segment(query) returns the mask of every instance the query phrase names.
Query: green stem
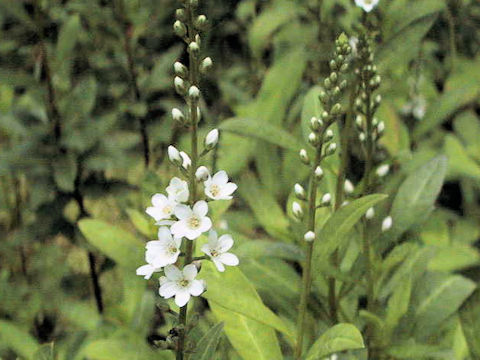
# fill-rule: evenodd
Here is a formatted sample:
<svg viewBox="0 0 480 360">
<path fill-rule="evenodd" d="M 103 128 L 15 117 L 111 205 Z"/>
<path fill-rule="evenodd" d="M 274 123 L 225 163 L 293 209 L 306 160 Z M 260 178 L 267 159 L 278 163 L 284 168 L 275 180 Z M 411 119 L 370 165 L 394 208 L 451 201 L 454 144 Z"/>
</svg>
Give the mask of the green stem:
<svg viewBox="0 0 480 360">
<path fill-rule="evenodd" d="M 297 320 L 297 336 L 294 359 L 300 360 L 302 355 L 303 343 L 306 321 L 306 315 L 308 299 L 311 288 L 311 270 L 313 250 L 314 242 L 307 243 L 306 256 L 303 268 L 302 281 L 302 289 L 299 308 L 299 312 Z M 307 231 L 315 231 L 316 199 L 318 182 L 315 175 L 315 170 L 321 161 L 322 145 L 317 150 L 317 151 L 311 171 L 310 178 L 308 202 L 309 208 L 308 207 Z"/>
<path fill-rule="evenodd" d="M 191 125 L 191 164 L 189 178 L 190 204 L 193 207 L 197 199 L 197 183 L 195 173 L 197 168 L 198 158 L 198 134 L 197 136 L 198 124 L 197 103 L 189 99 L 189 109 Z M 180 327 L 177 348 L 176 360 L 183 360 L 185 350 L 188 303 L 180 309 L 179 320 Z M 191 86 L 198 86 L 198 60 L 190 51 L 189 58 L 189 79 Z M 196 33 L 194 26 L 194 17 L 193 10 L 188 4 L 186 8 L 187 16 L 187 23 L 189 42 L 194 41 Z M 185 252 L 184 267 L 193 261 L 194 245 L 194 241 L 187 241 Z"/>
</svg>

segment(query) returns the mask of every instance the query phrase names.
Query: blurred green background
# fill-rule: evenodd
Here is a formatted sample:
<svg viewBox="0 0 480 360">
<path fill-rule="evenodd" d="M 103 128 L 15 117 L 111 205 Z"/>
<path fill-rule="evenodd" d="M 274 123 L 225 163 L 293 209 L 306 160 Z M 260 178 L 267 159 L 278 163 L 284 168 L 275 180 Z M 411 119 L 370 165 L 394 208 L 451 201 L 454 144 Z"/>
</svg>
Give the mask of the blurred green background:
<svg viewBox="0 0 480 360">
<path fill-rule="evenodd" d="M 142 264 L 142 244 L 156 234 L 152 223 L 143 212 L 153 194 L 162 191 L 176 170 L 164 156 L 171 142 L 188 149 L 185 130 L 171 120 L 170 110 L 183 105 L 173 89 L 173 62 L 184 57 L 183 45 L 172 33 L 176 0 L 0 0 L 0 357 L 4 359 L 32 359 L 40 344 L 54 342 L 59 359 L 169 359 L 170 354 L 154 350 L 154 342 L 167 336 L 173 320 L 156 306 L 160 301 L 157 284 L 135 277 L 135 268 Z M 215 67 L 202 84 L 202 135 L 215 126 L 222 130 L 220 148 L 205 161 L 215 169 L 225 169 L 239 186 L 239 195 L 229 209 L 213 209 L 215 223 L 234 234 L 241 268 L 268 306 L 294 327 L 299 281 L 296 225 L 290 211 L 293 184 L 305 180 L 308 170 L 299 165 L 298 151 L 303 145 L 311 111 L 305 105 L 319 91 L 316 87 L 327 73 L 335 39 L 342 32 L 354 37 L 363 13 L 351 0 L 202 0 L 199 7 L 211 22 L 203 40 L 205 56 L 212 56 Z M 377 115 L 387 125 L 379 160 L 392 163 L 393 174 L 380 187 L 383 192 L 394 195 L 403 178 L 440 153 L 448 156 L 448 172 L 433 214 L 422 226 L 409 230 L 409 241 L 420 247 L 438 250 L 428 265 L 428 271 L 460 274 L 472 284 L 480 282 L 480 203 L 480 3 L 475 0 L 381 0 L 378 8 L 369 16 L 375 30 L 376 62 L 383 80 L 380 92 L 384 100 Z M 465 350 L 474 333 L 480 334 L 480 320 L 458 335 L 460 318 L 456 316 L 446 334 L 431 336 L 426 341 L 447 350 L 442 359 L 480 359 L 480 348 Z M 238 349 L 243 346 L 231 332 L 221 343 L 217 359 L 259 359 Z M 361 178 L 363 161 L 357 139 L 352 139 L 351 166 L 348 176 L 355 182 Z M 201 300 L 195 304 L 205 316 L 191 336 L 198 339 L 217 320 Z M 98 220 L 91 229 L 79 229 L 78 221 L 89 216 Z M 467 319 L 480 317 L 480 302 L 468 309 Z M 472 291 L 473 287 L 450 314 L 456 311 Z M 332 175 L 326 186 L 334 187 Z"/>
</svg>

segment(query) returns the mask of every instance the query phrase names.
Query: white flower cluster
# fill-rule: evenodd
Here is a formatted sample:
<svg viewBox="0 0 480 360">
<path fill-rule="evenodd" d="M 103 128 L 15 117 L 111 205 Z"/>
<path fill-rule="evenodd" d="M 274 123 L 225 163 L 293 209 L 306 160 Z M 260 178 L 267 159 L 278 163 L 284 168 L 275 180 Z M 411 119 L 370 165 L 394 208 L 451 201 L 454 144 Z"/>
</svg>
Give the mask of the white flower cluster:
<svg viewBox="0 0 480 360">
<path fill-rule="evenodd" d="M 209 230 L 208 242 L 201 247 L 201 251 L 213 262 L 219 271 L 223 272 L 226 266 L 236 266 L 240 262 L 235 255 L 228 252 L 234 244 L 233 238 L 229 235 L 218 236 L 212 228 L 212 221 L 207 215 L 209 210 L 207 201 L 232 199 L 232 194 L 237 190 L 237 185 L 229 181 L 226 171 L 220 171 L 212 176 L 205 166 L 201 166 L 195 172 L 196 182 L 203 182 L 205 199 L 197 201 L 192 206 L 188 205 L 191 195 L 188 182 L 174 176 L 166 189 L 166 194 L 156 194 L 151 198 L 152 206 L 146 209 L 146 213 L 152 217 L 160 227 L 158 231 L 158 240 L 147 242 L 145 258 L 147 264 L 138 268 L 136 273 L 149 280 L 154 273 L 163 271 L 165 275 L 160 278 L 160 295 L 165 298 L 175 297 L 175 303 L 180 307 L 186 306 L 191 296 L 199 296 L 205 289 L 205 284 L 203 280 L 197 280 L 197 267 L 193 264 L 188 264 L 181 270 L 175 265 L 182 254 L 181 249 L 183 238 L 190 242 L 196 239 Z M 169 146 L 168 153 L 170 161 L 180 167 L 186 170 L 191 166 L 191 161 L 187 153 L 179 152 L 175 147 Z M 218 130 L 214 129 L 208 134 L 205 140 L 205 149 L 212 149 L 218 143 Z"/>
</svg>

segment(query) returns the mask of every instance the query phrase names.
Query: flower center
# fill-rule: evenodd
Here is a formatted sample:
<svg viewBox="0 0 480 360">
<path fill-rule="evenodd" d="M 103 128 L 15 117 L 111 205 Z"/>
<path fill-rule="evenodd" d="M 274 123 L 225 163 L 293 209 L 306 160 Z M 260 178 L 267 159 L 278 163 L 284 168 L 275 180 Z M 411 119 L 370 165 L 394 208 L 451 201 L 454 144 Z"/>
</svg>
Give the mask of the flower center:
<svg viewBox="0 0 480 360">
<path fill-rule="evenodd" d="M 365 0 L 365 4 L 367 5 L 371 5 L 373 2 L 373 0 Z"/>
<path fill-rule="evenodd" d="M 210 191 L 213 197 L 215 197 L 219 195 L 220 191 L 220 189 L 218 185 L 216 184 L 212 184 L 210 187 Z"/>
<path fill-rule="evenodd" d="M 211 252 L 210 252 L 212 257 L 216 257 L 220 254 L 215 250 L 211 250 Z"/>
<path fill-rule="evenodd" d="M 172 213 L 172 207 L 167 205 L 167 207 L 166 205 L 163 209 L 163 213 L 166 215 L 168 215 Z"/>
<path fill-rule="evenodd" d="M 176 254 L 176 253 L 178 250 L 178 248 L 174 245 L 173 244 L 169 246 L 167 250 L 168 250 L 168 252 L 172 255 Z"/>
<path fill-rule="evenodd" d="M 183 279 L 179 281 L 179 285 L 182 287 L 185 287 L 189 285 L 189 281 L 187 279 Z"/>
<path fill-rule="evenodd" d="M 199 218 L 193 216 L 188 219 L 187 223 L 189 227 L 189 228 L 193 229 L 197 229 L 200 225 L 200 219 L 197 219 Z"/>
</svg>

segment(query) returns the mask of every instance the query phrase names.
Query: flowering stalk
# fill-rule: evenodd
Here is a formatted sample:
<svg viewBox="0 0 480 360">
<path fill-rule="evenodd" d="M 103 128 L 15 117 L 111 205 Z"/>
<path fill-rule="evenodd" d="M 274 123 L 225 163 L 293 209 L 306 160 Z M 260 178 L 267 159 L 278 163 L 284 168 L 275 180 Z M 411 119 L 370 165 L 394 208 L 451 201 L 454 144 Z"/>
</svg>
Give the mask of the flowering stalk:
<svg viewBox="0 0 480 360">
<path fill-rule="evenodd" d="M 310 162 L 306 150 L 300 151 L 300 156 L 303 163 L 311 167 L 307 200 L 308 211 L 306 221 L 306 232 L 304 236 L 306 243 L 306 257 L 303 266 L 302 287 L 297 324 L 297 337 L 294 357 L 297 360 L 301 359 L 308 299 L 311 288 L 311 272 L 313 248 L 316 237 L 315 230 L 315 223 L 316 209 L 321 206 L 330 206 L 331 194 L 324 194 L 319 205 L 317 205 L 317 193 L 318 185 L 323 175 L 323 171 L 320 165 L 325 158 L 335 153 L 337 146 L 333 141 L 333 131 L 329 127 L 338 119 L 342 112 L 342 107 L 339 102 L 341 93 L 347 86 L 346 80 L 342 79 L 342 74 L 348 70 L 347 57 L 351 50 L 346 37 L 343 33 L 336 42 L 336 49 L 334 57 L 330 63 L 331 74 L 324 82 L 324 91 L 319 95 L 324 109 L 320 118 L 312 118 L 310 126 L 312 132 L 309 136 L 309 142 L 315 151 L 314 161 Z M 298 218 L 303 218 L 303 210 L 299 202 L 294 202 L 294 213 Z M 299 200 L 305 200 L 305 192 L 301 190 L 301 186 L 297 184 L 294 189 Z"/>
<path fill-rule="evenodd" d="M 190 129 L 191 154 L 178 150 L 173 146 L 168 147 L 168 158 L 181 172 L 186 180 L 176 177 L 172 178 L 166 190 L 167 194 L 155 194 L 152 198 L 152 206 L 146 209 L 147 214 L 154 218 L 159 226 L 158 240 L 147 242 L 145 259 L 147 264 L 137 268 L 137 274 L 149 279 L 154 273 L 163 271 L 165 275 L 160 278 L 159 294 L 166 299 L 175 297 L 175 303 L 180 309 L 177 326 L 164 343 L 160 344 L 163 348 L 176 350 L 176 360 L 183 360 L 186 352 L 193 344 L 187 344 L 187 313 L 188 303 L 192 296 L 200 296 L 205 290 L 205 281 L 195 279 L 201 267 L 196 265 L 200 261 L 211 260 L 220 272 L 225 271 L 225 266 L 236 266 L 240 262 L 236 256 L 228 252 L 233 245 L 233 238 L 229 235 L 218 236 L 212 228 L 212 222 L 208 215 L 208 201 L 231 200 L 238 186 L 230 182 L 226 171 L 219 171 L 212 176 L 206 166 L 198 166 L 202 156 L 215 149 L 218 143 L 219 133 L 217 129 L 211 130 L 205 138 L 203 151 L 199 153 L 198 125 L 201 119 L 199 104 L 200 95 L 199 84 L 200 76 L 211 68 L 212 60 L 208 57 L 200 61 L 201 38 L 199 32 L 205 27 L 207 19 L 204 15 L 195 16 L 198 0 L 182 1 L 182 8 L 176 10 L 175 33 L 186 42 L 189 55 L 188 67 L 179 62 L 174 63 L 175 78 L 174 85 L 177 93 L 183 97 L 187 106 L 187 114 L 176 108 L 171 111 L 173 119 Z M 203 245 L 200 249 L 206 256 L 194 257 L 194 241 L 209 230 L 208 243 Z M 182 270 L 176 266 L 180 257 L 184 257 Z M 203 196 L 198 190 L 199 182 L 203 182 L 204 192 Z"/>
</svg>

